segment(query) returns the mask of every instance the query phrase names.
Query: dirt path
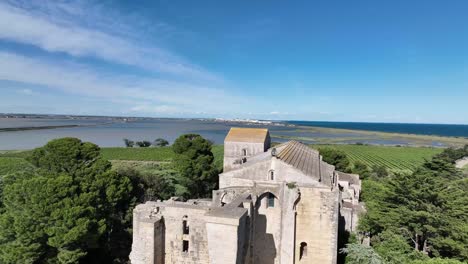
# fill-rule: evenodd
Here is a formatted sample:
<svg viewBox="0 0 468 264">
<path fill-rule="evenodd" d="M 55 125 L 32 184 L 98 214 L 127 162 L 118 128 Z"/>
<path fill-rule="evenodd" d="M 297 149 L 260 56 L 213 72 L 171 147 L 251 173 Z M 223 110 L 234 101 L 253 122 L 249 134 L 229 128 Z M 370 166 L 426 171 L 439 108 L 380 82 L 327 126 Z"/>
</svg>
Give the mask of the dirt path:
<svg viewBox="0 0 468 264">
<path fill-rule="evenodd" d="M 458 160 L 457 160 L 455 164 L 456 164 L 456 167 L 461 169 L 462 168 L 468 165 L 468 157 L 465 157 L 465 158 Z"/>
</svg>

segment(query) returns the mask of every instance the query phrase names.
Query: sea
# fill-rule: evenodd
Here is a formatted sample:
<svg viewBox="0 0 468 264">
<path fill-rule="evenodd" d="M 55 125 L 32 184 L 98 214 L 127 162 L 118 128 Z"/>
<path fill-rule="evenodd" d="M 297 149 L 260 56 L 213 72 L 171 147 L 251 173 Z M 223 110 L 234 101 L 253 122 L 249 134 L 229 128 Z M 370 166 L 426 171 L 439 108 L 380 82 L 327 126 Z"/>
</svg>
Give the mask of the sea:
<svg viewBox="0 0 468 264">
<path fill-rule="evenodd" d="M 124 147 L 123 139 L 127 138 L 134 141 L 143 140 L 152 141 L 160 137 L 172 142 L 180 135 L 188 133 L 194 133 L 199 134 L 217 144 L 222 144 L 226 135 L 231 127 L 265 127 L 269 129 L 272 136 L 272 140 L 276 142 L 283 142 L 295 137 L 306 143 L 316 143 L 324 139 L 335 139 L 336 143 L 360 143 L 386 145 L 411 145 L 411 142 L 403 138 L 394 139 L 374 137 L 370 139 L 368 134 L 348 131 L 329 133 L 303 129 L 296 126 L 336 128 L 358 130 L 445 136 L 460 137 L 468 137 L 468 125 L 399 124 L 373 123 L 327 122 L 293 121 L 284 121 L 272 124 L 258 124 L 223 122 L 212 120 L 182 119 L 144 119 L 125 122 L 121 120 L 111 120 L 104 118 L 73 119 L 67 118 L 0 118 L 0 128 L 13 128 L 51 126 L 78 125 L 74 127 L 66 127 L 50 129 L 14 131 L 6 131 L 0 132 L 0 150 L 29 149 L 41 146 L 53 139 L 64 137 L 77 137 L 84 141 L 92 142 L 102 147 Z M 433 142 L 431 146 L 444 146 L 438 142 Z"/>
</svg>

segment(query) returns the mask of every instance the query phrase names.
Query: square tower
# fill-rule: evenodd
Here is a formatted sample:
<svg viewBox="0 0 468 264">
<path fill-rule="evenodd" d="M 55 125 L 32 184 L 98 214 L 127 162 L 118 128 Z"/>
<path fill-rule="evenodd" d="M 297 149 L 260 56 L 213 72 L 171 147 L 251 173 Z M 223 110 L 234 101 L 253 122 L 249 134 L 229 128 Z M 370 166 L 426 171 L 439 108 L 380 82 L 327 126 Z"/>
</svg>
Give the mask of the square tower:
<svg viewBox="0 0 468 264">
<path fill-rule="evenodd" d="M 231 128 L 224 142 L 224 173 L 238 167 L 241 164 L 247 162 L 248 158 L 257 154 L 267 151 L 270 147 L 270 137 L 268 129 L 262 128 Z"/>
</svg>

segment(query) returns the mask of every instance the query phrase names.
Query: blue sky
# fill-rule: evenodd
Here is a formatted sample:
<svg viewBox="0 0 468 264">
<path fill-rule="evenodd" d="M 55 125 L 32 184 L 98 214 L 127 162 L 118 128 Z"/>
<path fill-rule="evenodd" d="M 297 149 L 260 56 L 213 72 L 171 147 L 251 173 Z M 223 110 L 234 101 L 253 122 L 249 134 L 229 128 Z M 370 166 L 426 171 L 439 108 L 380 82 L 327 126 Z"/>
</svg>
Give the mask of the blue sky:
<svg viewBox="0 0 468 264">
<path fill-rule="evenodd" d="M 268 119 L 431 123 L 468 123 L 468 2 L 464 0 L 440 1 L 208 1 L 60 1 L 0 1 L 0 112 L 143 116 L 166 117 L 212 117 Z"/>
</svg>

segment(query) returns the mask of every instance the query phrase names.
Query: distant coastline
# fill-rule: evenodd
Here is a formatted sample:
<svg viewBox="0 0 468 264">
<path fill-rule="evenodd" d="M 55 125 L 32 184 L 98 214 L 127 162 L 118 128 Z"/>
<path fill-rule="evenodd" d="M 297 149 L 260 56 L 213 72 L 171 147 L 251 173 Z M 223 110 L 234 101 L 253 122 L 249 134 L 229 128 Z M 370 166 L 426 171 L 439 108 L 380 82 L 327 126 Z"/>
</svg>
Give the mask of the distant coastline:
<svg viewBox="0 0 468 264">
<path fill-rule="evenodd" d="M 18 131 L 37 130 L 51 129 L 62 128 L 67 128 L 78 127 L 81 125 L 58 125 L 56 126 L 41 126 L 23 127 L 17 127 L 1 128 L 0 126 L 0 132 L 11 132 Z"/>
<path fill-rule="evenodd" d="M 359 122 L 339 122 L 317 121 L 285 121 L 286 123 L 298 126 L 316 127 L 351 130 L 359 131 L 378 132 L 382 132 L 396 134 L 401 134 L 418 135 L 431 136 L 454 137 L 468 138 L 468 125 L 454 124 L 424 124 L 402 123 L 381 123 Z"/>
<path fill-rule="evenodd" d="M 306 121 L 282 121 L 247 119 L 195 118 L 159 118 L 137 117 L 92 116 L 18 114 L 0 114 L 0 149 L 27 149 L 41 145 L 52 139 L 62 137 L 76 137 L 93 142 L 106 147 L 122 146 L 122 138 L 143 139 L 162 137 L 172 141 L 181 133 L 195 133 L 200 134 L 218 144 L 222 143 L 225 135 L 230 127 L 265 127 L 270 129 L 271 137 L 280 142 L 284 142 L 288 140 L 297 140 L 309 144 L 360 144 L 406 146 L 422 146 L 437 147 L 460 146 L 468 144 L 468 125 L 409 124 L 371 123 L 336 122 Z"/>
<path fill-rule="evenodd" d="M 284 126 L 287 127 L 316 127 L 359 131 L 376 132 L 383 132 L 387 133 L 432 136 L 468 138 L 468 125 L 458 124 L 426 124 L 404 123 L 382 123 L 360 122 L 345 122 L 323 121 L 272 120 L 248 119 L 244 119 L 234 118 L 230 119 L 218 118 L 164 118 L 142 117 L 108 116 L 69 115 L 57 115 L 13 113 L 4 114 L 0 113 L 0 119 L 19 118 L 41 120 L 41 119 L 74 120 L 88 120 L 99 119 L 105 123 L 122 122 L 131 122 L 147 120 L 189 120 L 210 121 L 233 124 L 246 125 Z M 56 126 L 50 125 L 25 127 L 13 129 L 3 127 L 0 121 L 0 132 L 9 131 L 15 131 L 62 128 L 74 126 L 73 124 Z"/>
</svg>

